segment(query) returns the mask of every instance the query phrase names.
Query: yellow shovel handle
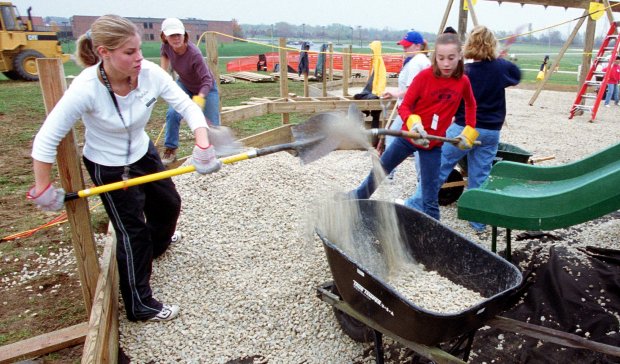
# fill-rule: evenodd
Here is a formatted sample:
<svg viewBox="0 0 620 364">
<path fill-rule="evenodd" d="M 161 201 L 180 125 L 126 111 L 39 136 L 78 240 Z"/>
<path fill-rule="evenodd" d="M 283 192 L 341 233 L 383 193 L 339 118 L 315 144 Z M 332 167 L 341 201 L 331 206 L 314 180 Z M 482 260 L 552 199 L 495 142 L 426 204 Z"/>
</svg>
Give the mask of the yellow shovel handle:
<svg viewBox="0 0 620 364">
<path fill-rule="evenodd" d="M 65 197 L 65 201 L 96 195 L 120 189 L 124 189 L 133 186 L 147 183 L 195 171 L 195 167 L 192 165 L 155 173 L 126 180 L 95 187 L 89 188 L 79 191 L 76 193 L 67 193 Z M 256 155 L 253 151 L 243 153 L 219 159 L 224 164 L 229 164 L 248 159 Z"/>
</svg>

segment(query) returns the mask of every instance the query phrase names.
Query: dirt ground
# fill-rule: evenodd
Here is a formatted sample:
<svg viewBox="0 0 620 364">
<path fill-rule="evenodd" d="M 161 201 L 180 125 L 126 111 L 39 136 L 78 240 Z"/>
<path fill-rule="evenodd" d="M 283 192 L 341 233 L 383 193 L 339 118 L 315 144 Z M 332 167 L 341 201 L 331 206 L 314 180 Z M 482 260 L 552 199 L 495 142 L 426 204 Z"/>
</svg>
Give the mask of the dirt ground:
<svg viewBox="0 0 620 364">
<path fill-rule="evenodd" d="M 28 238 L 0 242 L 0 346 L 77 324 L 86 320 L 86 316 L 79 281 L 77 276 L 67 223 L 37 232 Z M 19 143 L 4 143 L 3 152 L 0 156 L 0 185 L 3 189 L 0 198 L 0 238 L 19 232 L 34 228 L 54 218 L 57 214 L 44 213 L 33 207 L 24 197 L 26 190 L 32 182 L 30 153 L 32 136 L 41 121 L 40 112 L 37 118 L 28 113 L 22 114 L 7 114 L 0 111 L 0 132 L 6 140 L 23 140 Z M 36 362 L 47 363 L 70 363 L 79 361 L 81 354 L 81 345 L 39 358 Z M 10 184 L 18 184 L 22 187 L 8 192 L 5 187 Z M 574 87 L 567 88 L 561 87 L 560 90 L 574 92 Z M 99 221 L 98 225 L 105 226 L 105 222 Z M 101 215 L 101 208 L 99 213 L 93 213 L 94 216 Z M 524 85 L 523 89 L 533 87 Z M 162 123 L 151 123 L 158 126 Z"/>
</svg>

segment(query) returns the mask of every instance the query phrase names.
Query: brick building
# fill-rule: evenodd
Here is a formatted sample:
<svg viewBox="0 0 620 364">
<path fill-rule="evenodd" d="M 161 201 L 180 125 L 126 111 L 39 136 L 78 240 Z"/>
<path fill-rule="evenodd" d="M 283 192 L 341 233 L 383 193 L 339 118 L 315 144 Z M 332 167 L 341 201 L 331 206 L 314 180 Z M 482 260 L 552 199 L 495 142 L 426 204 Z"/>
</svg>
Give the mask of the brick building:
<svg viewBox="0 0 620 364">
<path fill-rule="evenodd" d="M 194 43 L 198 40 L 203 33 L 207 31 L 214 31 L 233 36 L 233 25 L 232 21 L 214 21 L 195 19 L 181 19 L 189 35 L 189 40 Z M 137 25 L 141 32 L 143 41 L 160 41 L 161 25 L 165 18 L 155 18 L 125 17 Z M 93 22 L 99 17 L 97 16 L 86 16 L 76 15 L 71 18 L 71 25 L 74 37 L 77 38 L 88 30 Z M 232 42 L 232 38 L 219 35 L 217 37 L 218 41 L 223 43 Z"/>
</svg>

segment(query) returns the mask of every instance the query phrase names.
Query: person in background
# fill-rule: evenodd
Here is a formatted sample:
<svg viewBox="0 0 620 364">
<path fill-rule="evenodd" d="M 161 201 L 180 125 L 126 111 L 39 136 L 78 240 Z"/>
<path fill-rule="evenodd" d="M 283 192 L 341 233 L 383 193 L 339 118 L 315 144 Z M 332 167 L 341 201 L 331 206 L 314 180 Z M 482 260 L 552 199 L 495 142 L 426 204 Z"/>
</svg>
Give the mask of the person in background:
<svg viewBox="0 0 620 364">
<path fill-rule="evenodd" d="M 162 31 L 160 35 L 162 43 L 160 65 L 166 71 L 172 70 L 177 73 L 178 77 L 177 83 L 186 94 L 202 109 L 210 125 L 220 126 L 219 94 L 216 80 L 204 60 L 201 51 L 194 44 L 189 42 L 189 36 L 180 20 L 176 18 L 167 18 L 162 23 Z M 174 108 L 170 107 L 166 115 L 166 127 L 164 143 L 165 149 L 161 159 L 165 167 L 177 159 L 177 149 L 179 145 L 179 130 L 182 117 Z"/>
<path fill-rule="evenodd" d="M 419 154 L 419 164 L 420 185 L 422 189 L 423 203 L 419 210 L 439 221 L 438 193 L 439 187 L 438 181 L 441 158 L 441 142 L 426 139 L 427 135 L 444 136 L 460 104 L 461 100 L 465 100 L 466 127 L 459 136 L 459 148 L 470 149 L 477 137 L 475 127 L 476 104 L 468 77 L 464 73 L 464 66 L 461 51 L 461 43 L 455 34 L 441 34 L 437 38 L 430 68 L 423 69 L 413 80 L 404 97 L 401 105 L 398 110 L 401 119 L 405 121 L 401 129 L 418 133 L 420 137 L 416 139 L 396 138 L 381 156 L 380 161 L 385 173 L 389 174 L 393 169 L 414 152 Z M 346 194 L 349 198 L 368 199 L 378 186 L 373 170 L 358 188 Z"/>
<path fill-rule="evenodd" d="M 613 96 L 616 107 L 619 105 L 619 93 L 618 84 L 620 81 L 620 55 L 617 55 L 613 63 L 609 66 L 603 68 L 602 72 L 607 72 L 608 68 L 610 68 L 608 81 L 605 99 L 605 106 L 608 107 L 610 102 Z"/>
<path fill-rule="evenodd" d="M 192 163 L 200 174 L 216 172 L 221 166 L 209 141 L 207 124 L 200 108 L 188 98 L 167 73 L 155 64 L 144 59 L 141 52 L 141 36 L 134 23 L 117 15 L 104 15 L 96 20 L 88 31 L 77 40 L 76 56 L 80 64 L 86 67 L 75 79 L 48 116 L 34 139 L 32 153 L 35 183 L 26 196 L 44 211 L 56 211 L 64 206 L 64 189 L 52 186 L 52 169 L 59 143 L 80 118 L 85 126 L 83 161 L 94 184 L 102 185 L 151 174 L 165 170 L 156 148 L 144 130 L 157 101 L 160 97 L 182 115 L 195 135 L 195 145 L 192 156 Z M 175 231 L 182 201 L 172 180 L 166 179 L 104 193 L 100 196 L 109 218 L 115 230 L 117 242 L 116 251 L 121 291 L 128 319 L 132 321 L 143 320 L 159 321 L 173 319 L 179 312 L 179 306 L 161 303 L 153 297 L 150 281 L 153 259 L 163 254 L 172 242 L 179 241 L 181 234 Z"/>
<path fill-rule="evenodd" d="M 521 72 L 516 65 L 502 58 L 498 58 L 497 40 L 492 31 L 484 26 L 480 25 L 473 28 L 469 34 L 464 46 L 464 57 L 473 61 L 465 64 L 465 72 L 471 83 L 477 106 L 476 113 L 476 129 L 479 133 L 478 141 L 482 144 L 464 150 L 445 142 L 442 147 L 441 166 L 438 182 L 440 186 L 444 183 L 455 166 L 463 157 L 467 156 L 468 182 L 468 189 L 478 188 L 488 177 L 497 151 L 500 138 L 500 132 L 506 118 L 506 105 L 505 88 L 517 85 L 521 78 Z M 466 126 L 466 112 L 465 107 L 462 102 L 455 116 L 455 122 L 446 130 L 446 136 L 450 138 L 456 137 L 461 134 Z M 405 204 L 417 208 L 422 208 L 422 197 L 418 189 L 415 195 L 406 200 Z M 470 226 L 477 232 L 485 231 L 485 225 L 477 222 L 470 222 Z"/>
<path fill-rule="evenodd" d="M 428 47 L 427 43 L 419 32 L 413 31 L 409 31 L 397 44 L 402 46 L 406 56 L 401 70 L 398 76 L 398 88 L 388 90 L 381 95 L 382 99 L 392 98 L 396 98 L 397 107 L 401 106 L 404 95 L 415 76 L 424 69 L 430 67 L 431 62 L 425 53 Z M 389 128 L 393 130 L 401 130 L 403 122 L 399 115 L 396 116 Z M 390 136 L 386 136 L 385 144 L 387 148 L 393 141 L 395 137 Z M 389 174 L 388 178 L 392 179 L 394 175 L 395 169 Z"/>
</svg>

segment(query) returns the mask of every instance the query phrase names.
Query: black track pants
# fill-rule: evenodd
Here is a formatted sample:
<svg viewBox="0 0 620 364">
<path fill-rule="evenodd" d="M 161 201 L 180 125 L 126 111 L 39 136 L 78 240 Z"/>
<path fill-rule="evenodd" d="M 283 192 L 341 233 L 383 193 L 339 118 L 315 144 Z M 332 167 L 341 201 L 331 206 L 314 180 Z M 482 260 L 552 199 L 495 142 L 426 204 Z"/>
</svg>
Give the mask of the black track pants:
<svg viewBox="0 0 620 364">
<path fill-rule="evenodd" d="M 117 245 L 116 249 L 121 292 L 129 320 L 144 320 L 154 316 L 162 309 L 162 304 L 152 297 L 152 291 L 149 283 L 152 270 L 152 260 L 165 252 L 170 243 L 180 211 L 181 202 L 180 197 L 171 178 L 100 194 L 107 213 L 116 231 Z M 164 169 L 154 144 L 150 143 L 148 153 L 130 166 L 130 178 L 163 171 Z M 85 165 L 95 185 L 102 185 L 122 180 L 124 167 L 110 167 L 97 164 L 84 158 Z"/>
</svg>

